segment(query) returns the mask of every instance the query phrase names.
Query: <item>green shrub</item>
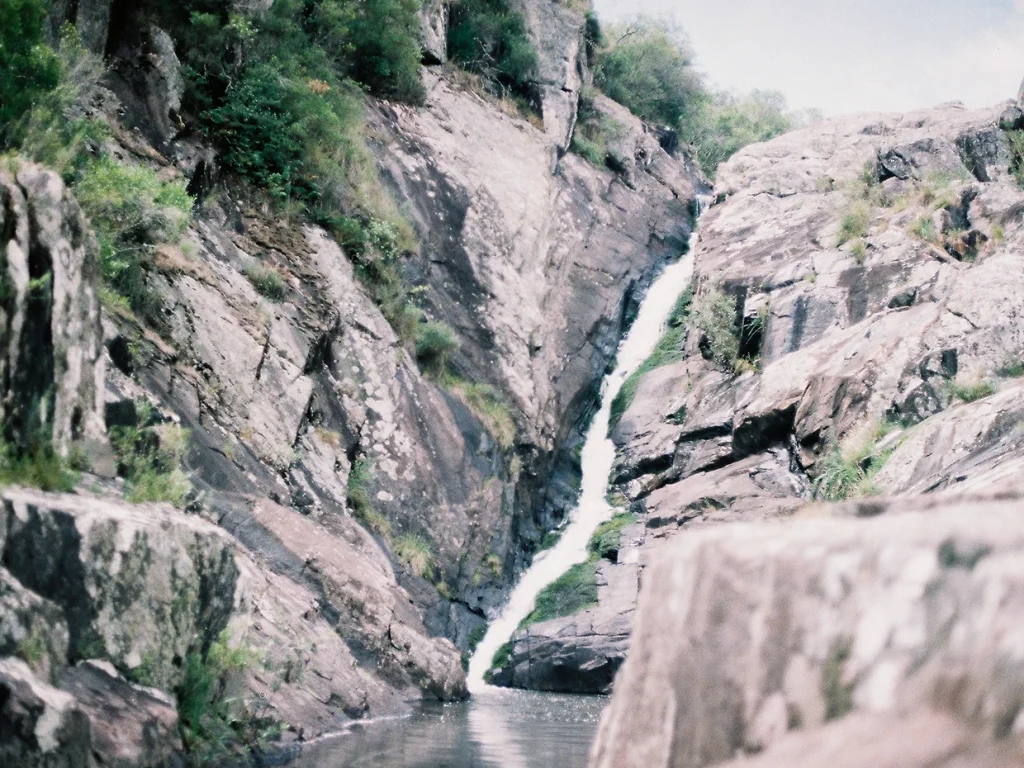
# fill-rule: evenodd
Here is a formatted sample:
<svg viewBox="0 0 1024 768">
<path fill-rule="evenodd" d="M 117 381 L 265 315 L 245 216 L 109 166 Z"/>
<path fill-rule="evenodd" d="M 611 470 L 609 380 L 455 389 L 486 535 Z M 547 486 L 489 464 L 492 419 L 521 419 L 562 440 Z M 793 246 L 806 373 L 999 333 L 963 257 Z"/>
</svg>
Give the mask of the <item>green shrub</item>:
<svg viewBox="0 0 1024 768">
<path fill-rule="evenodd" d="M 367 457 L 362 457 L 355 460 L 352 464 L 348 479 L 348 502 L 354 514 L 359 518 L 363 518 L 372 511 L 372 503 L 367 486 L 372 478 L 373 470 L 372 460 Z"/>
<path fill-rule="evenodd" d="M 613 559 L 612 556 L 618 553 L 621 536 L 624 529 L 636 523 L 637 519 L 634 514 L 628 512 L 617 514 L 610 520 L 600 525 L 591 538 L 588 544 L 588 550 L 592 556 L 604 559 Z"/>
<path fill-rule="evenodd" d="M 935 227 L 931 219 L 927 217 L 922 217 L 915 222 L 911 229 L 912 233 L 921 239 L 927 242 L 934 242 L 936 239 L 936 234 Z"/>
<path fill-rule="evenodd" d="M 695 120 L 709 98 L 701 77 L 693 66 L 694 54 L 677 30 L 664 21 L 640 17 L 626 25 L 609 28 L 607 38 L 614 42 L 600 55 L 594 83 L 612 99 L 625 106 L 641 119 L 676 127 Z"/>
<path fill-rule="evenodd" d="M 280 726 L 272 721 L 260 718 L 248 711 L 240 701 L 228 698 L 226 689 L 229 677 L 242 675 L 259 661 L 258 654 L 245 648 L 230 649 L 226 632 L 205 653 L 193 652 L 188 654 L 184 662 L 184 678 L 175 691 L 182 741 L 189 755 L 189 763 L 195 767 L 219 764 L 228 759 L 247 754 L 264 743 L 266 739 L 280 732 Z"/>
<path fill-rule="evenodd" d="M 0 5 L 0 148 L 9 140 L 8 132 L 19 118 L 26 114 L 43 95 L 56 88 L 60 81 L 61 67 L 58 56 L 45 42 L 44 32 L 49 6 L 44 0 L 5 0 Z"/>
<path fill-rule="evenodd" d="M 879 492 L 872 479 L 882 468 L 891 455 L 892 450 L 879 454 L 877 450 L 878 442 L 900 426 L 896 422 L 884 421 L 871 431 L 865 439 L 852 445 L 842 446 L 831 436 L 827 441 L 827 450 L 816 466 L 817 475 L 813 487 L 815 499 L 826 501 L 838 501 L 875 495 Z"/>
<path fill-rule="evenodd" d="M 150 169 L 125 165 L 106 154 L 84 165 L 74 184 L 75 195 L 94 228 L 100 246 L 103 275 L 109 286 L 118 294 L 126 298 L 134 309 L 147 312 L 154 310 L 156 300 L 147 284 L 146 273 L 151 264 L 154 246 L 163 243 L 177 243 L 189 225 L 193 200 L 186 191 L 184 182 L 163 182 Z"/>
<path fill-rule="evenodd" d="M 726 371 L 734 371 L 739 360 L 740 341 L 735 299 L 719 289 L 713 289 L 703 294 L 695 301 L 692 314 L 695 327 L 702 333 L 702 350 L 707 358 Z"/>
<path fill-rule="evenodd" d="M 479 74 L 500 88 L 526 94 L 527 88 L 538 76 L 539 58 L 527 32 L 523 15 L 511 9 L 508 0 L 463 0 L 452 5 L 447 37 L 449 58 L 468 69 Z"/>
<path fill-rule="evenodd" d="M 411 534 L 407 534 L 400 537 L 394 544 L 394 552 L 396 556 L 408 569 L 418 577 L 424 578 L 429 580 L 433 578 L 436 564 L 432 548 L 429 542 L 421 537 Z"/>
<path fill-rule="evenodd" d="M 464 381 L 450 372 L 441 377 L 441 383 L 460 398 L 475 416 L 483 423 L 500 447 L 507 451 L 514 446 L 517 433 L 516 423 L 508 406 L 491 385 Z"/>
<path fill-rule="evenodd" d="M 687 288 L 679 298 L 670 316 L 667 330 L 650 356 L 625 382 L 612 403 L 610 418 L 610 429 L 614 429 L 632 403 L 641 382 L 646 375 L 656 369 L 682 360 L 684 356 L 682 349 L 686 336 L 686 326 L 690 315 L 693 298 L 692 288 Z"/>
<path fill-rule="evenodd" d="M 1024 357 L 1018 356 L 1009 356 L 1004 361 L 997 371 L 997 375 L 1002 378 L 1017 378 L 1024 377 Z"/>
<path fill-rule="evenodd" d="M 419 8 L 419 0 L 367 0 L 357 4 L 355 17 L 349 26 L 349 43 L 348 72 L 354 79 L 368 87 L 374 94 L 420 104 L 426 94 L 420 80 L 421 55 Z"/>
<path fill-rule="evenodd" d="M 509 641 L 502 645 L 495 653 L 492 658 L 491 666 L 485 674 L 485 681 L 489 683 L 492 681 L 495 673 L 505 668 L 511 664 L 514 648 L 513 642 Z"/>
<path fill-rule="evenodd" d="M 70 462 L 57 454 L 48 442 L 38 442 L 27 450 L 18 450 L 13 446 L 0 443 L 0 489 L 13 485 L 35 488 L 50 492 L 70 492 L 74 490 L 78 477 L 71 467 Z"/>
<path fill-rule="evenodd" d="M 77 30 L 68 24 L 63 29 L 57 54 L 61 75 L 58 85 L 35 99 L 32 108 L 19 119 L 0 131 L 6 134 L 9 145 L 16 148 L 17 154 L 47 166 L 60 173 L 68 183 L 73 183 L 76 174 L 92 156 L 90 149 L 100 145 L 107 137 L 109 130 L 101 120 L 69 116 L 85 112 L 104 73 L 103 60 L 84 48 Z"/>
<path fill-rule="evenodd" d="M 252 284 L 259 294 L 275 302 L 281 301 L 284 297 L 286 292 L 286 285 L 279 272 L 275 269 L 264 267 L 254 267 L 244 270 L 244 274 Z"/>
<path fill-rule="evenodd" d="M 799 119 L 788 110 L 785 99 L 780 92 L 756 90 L 743 96 L 720 92 L 710 94 L 697 114 L 680 126 L 681 140 L 696 147 L 698 159 L 704 172 L 713 178 L 719 165 L 725 162 L 745 146 L 770 140 L 789 131 L 799 123 Z"/>
<path fill-rule="evenodd" d="M 745 96 L 710 91 L 693 64 L 694 54 L 682 34 L 665 21 L 638 16 L 626 24 L 610 27 L 603 39 L 609 42 L 596 55 L 595 84 L 612 99 L 627 107 L 642 120 L 665 125 L 678 131 L 683 142 L 694 145 L 703 170 L 713 178 L 719 165 L 748 144 L 769 140 L 789 130 L 801 121 L 787 107 L 783 96 L 777 92 L 755 91 Z"/>
<path fill-rule="evenodd" d="M 604 167 L 607 155 L 607 149 L 603 144 L 596 140 L 591 140 L 577 132 L 571 138 L 570 151 L 582 157 L 592 164 L 599 167 Z"/>
<path fill-rule="evenodd" d="M 110 430 L 110 437 L 118 462 L 119 474 L 126 479 L 125 496 L 131 503 L 165 502 L 181 508 L 192 486 L 183 468 L 189 449 L 189 432 L 175 425 L 147 426 L 152 417 L 150 407 L 143 405 L 139 410 L 139 426 L 129 427 L 115 427 Z"/>
<path fill-rule="evenodd" d="M 990 382 L 964 383 L 956 382 L 949 383 L 949 393 L 965 403 L 972 403 L 995 394 L 997 388 Z"/>
<path fill-rule="evenodd" d="M 872 214 L 870 207 L 864 201 L 856 200 L 849 204 L 841 219 L 838 237 L 837 246 L 841 246 L 848 242 L 867 237 Z"/>
<path fill-rule="evenodd" d="M 442 376 L 446 370 L 451 355 L 458 350 L 460 344 L 453 330 L 446 323 L 435 321 L 422 324 L 417 334 L 416 351 L 417 357 L 426 374 L 436 377 Z"/>
<path fill-rule="evenodd" d="M 533 610 L 519 628 L 523 628 L 552 619 L 573 615 L 598 603 L 597 564 L 593 559 L 584 563 L 575 565 L 538 595 Z"/>
</svg>

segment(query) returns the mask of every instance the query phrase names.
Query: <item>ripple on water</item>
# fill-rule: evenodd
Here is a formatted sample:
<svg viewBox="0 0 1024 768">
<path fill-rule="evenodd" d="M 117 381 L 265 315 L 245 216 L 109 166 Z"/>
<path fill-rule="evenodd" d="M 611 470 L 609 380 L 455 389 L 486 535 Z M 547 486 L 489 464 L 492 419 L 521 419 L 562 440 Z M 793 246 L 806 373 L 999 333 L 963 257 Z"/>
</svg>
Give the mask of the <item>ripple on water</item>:
<svg viewBox="0 0 1024 768">
<path fill-rule="evenodd" d="M 309 750 L 297 763 L 298 768 L 532 768 L 585 768 L 589 749 L 596 732 L 600 715 L 608 701 L 605 697 L 572 696 L 492 689 L 464 703 L 428 705 L 411 718 L 359 725 L 350 733 Z"/>
</svg>

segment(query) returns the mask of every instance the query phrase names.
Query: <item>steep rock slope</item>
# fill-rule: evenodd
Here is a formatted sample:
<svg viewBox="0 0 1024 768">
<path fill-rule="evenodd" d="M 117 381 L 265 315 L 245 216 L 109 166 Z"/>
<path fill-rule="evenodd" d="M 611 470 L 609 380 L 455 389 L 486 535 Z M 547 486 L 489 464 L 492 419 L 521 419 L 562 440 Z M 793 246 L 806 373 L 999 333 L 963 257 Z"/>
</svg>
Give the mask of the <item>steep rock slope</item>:
<svg viewBox="0 0 1024 768">
<path fill-rule="evenodd" d="M 1011 109 L 972 111 L 954 105 L 907 115 L 866 115 L 835 119 L 743 151 L 720 170 L 716 205 L 703 217 L 696 259 L 695 294 L 680 361 L 647 373 L 612 435 L 619 451 L 613 480 L 636 521 L 624 529 L 616 561 L 600 564 L 601 582 L 628 586 L 600 590 L 599 605 L 582 615 L 536 625 L 518 634 L 507 674 L 515 685 L 572 690 L 606 689 L 628 646 L 629 627 L 644 569 L 668 540 L 698 526 L 787 516 L 817 495 L 926 493 L 952 486 L 982 489 L 1020 467 L 1019 386 L 1024 340 L 1020 295 L 1024 279 L 1024 192 L 1017 180 L 1022 162 L 1009 141 L 1021 118 Z M 866 513 L 879 503 L 869 498 L 859 502 Z"/>
<path fill-rule="evenodd" d="M 461 79 L 439 68 L 426 72 L 427 104 L 417 109 L 380 102 L 369 107 L 380 170 L 415 226 L 422 247 L 401 257 L 402 271 L 429 316 L 452 325 L 462 344 L 451 366 L 466 383 L 489 384 L 511 413 L 514 436 L 505 435 L 466 393 L 426 376 L 359 280 L 352 259 L 325 231 L 216 184 L 216 154 L 180 125 L 181 78 L 173 40 L 159 29 L 134 24 L 138 7 L 84 2 L 55 5 L 54 28 L 66 19 L 78 24 L 87 48 L 106 53 L 110 69 L 86 114 L 108 122 L 112 134 L 96 150 L 188 185 L 205 196 L 180 247 L 160 246 L 144 278 L 158 305 L 143 321 L 115 306 L 98 326 L 96 275 L 86 275 L 68 315 L 82 322 L 66 387 L 85 403 L 70 420 L 74 439 L 94 436 L 93 475 L 85 474 L 77 497 L 8 496 L 3 561 L 19 605 L 41 605 L 70 631 L 70 643 L 48 650 L 36 675 L 68 668 L 69 679 L 32 680 L 18 662 L 5 671 L 9 691 L 54 708 L 46 722 L 65 722 L 70 752 L 97 735 L 81 732 L 97 686 L 85 662 L 104 658 L 113 702 L 129 679 L 174 688 L 186 655 L 223 641 L 253 650 L 264 662 L 233 683 L 257 725 L 288 723 L 283 742 L 298 742 L 337 730 L 354 719 L 402 714 L 418 697 L 456 698 L 466 695 L 460 658 L 540 539 L 572 507 L 579 469 L 574 452 L 619 339 L 654 271 L 684 249 L 693 225 L 693 197 L 702 180 L 685 158 L 669 156 L 643 125 L 609 102 L 624 126 L 617 172 L 564 153 L 586 67 L 581 60 L 583 16 L 556 8 L 560 26 L 547 24 L 548 3 L 526 4 L 530 27 L 539 36 L 545 82 L 543 128 L 459 84 Z M 109 426 L 182 426 L 191 433 L 189 512 L 124 506 L 100 426 L 89 422 L 102 408 Z M 76 214 L 54 210 L 44 224 L 69 231 L 63 252 L 95 255 L 95 245 Z M 211 576 L 194 617 L 171 621 L 185 606 L 163 590 L 197 572 Z M 444 9 L 424 8 L 424 44 L 443 62 Z M 281 301 L 266 300 L 246 275 L 261 269 L 275 271 L 282 281 Z M 49 231 L 39 226 L 7 236 L 8 267 L 18 242 L 38 251 Z M 64 593 L 56 573 L 70 562 L 80 578 L 76 594 Z M 111 616 L 130 611 L 138 640 L 120 633 Z M 155 719 L 177 734 L 165 699 Z M 239 11 L 259 15 L 269 3 L 238 3 Z M 57 401 L 63 426 L 72 397 Z M 105 364 L 105 404 L 97 398 Z M 7 315 L 4 341 L 18 324 Z M 19 554 L 35 551 L 38 568 Z"/>
</svg>

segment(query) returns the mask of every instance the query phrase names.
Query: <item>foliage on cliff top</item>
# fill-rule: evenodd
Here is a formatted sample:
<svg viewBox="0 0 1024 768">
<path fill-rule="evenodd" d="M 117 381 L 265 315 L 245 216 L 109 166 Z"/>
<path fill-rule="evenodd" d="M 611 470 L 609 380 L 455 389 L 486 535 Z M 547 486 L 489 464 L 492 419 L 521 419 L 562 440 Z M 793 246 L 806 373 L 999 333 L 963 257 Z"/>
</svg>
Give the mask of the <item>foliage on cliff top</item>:
<svg viewBox="0 0 1024 768">
<path fill-rule="evenodd" d="M 677 28 L 662 20 L 639 16 L 623 24 L 609 26 L 597 46 L 594 83 L 612 99 L 622 104 L 643 120 L 664 125 L 678 131 L 682 141 L 695 146 L 703 171 L 713 177 L 718 166 L 746 145 L 771 139 L 802 123 L 817 119 L 817 113 L 798 114 L 789 110 L 783 96 L 777 92 L 755 91 L 744 96 L 711 90 L 694 65 L 695 55 L 689 42 Z"/>
<path fill-rule="evenodd" d="M 44 27 L 47 17 L 48 3 L 43 0 L 5 0 L 0 5 L 0 147 L 2 147 L 14 122 L 29 110 L 41 96 L 57 87 L 61 76 L 60 62 L 55 52 L 44 42 Z"/>
<path fill-rule="evenodd" d="M 449 55 L 453 61 L 485 78 L 488 82 L 502 90 L 528 95 L 528 85 L 537 78 L 539 62 L 536 50 L 527 32 L 523 15 L 511 9 L 507 0 L 463 0 L 452 5 L 447 37 Z"/>
</svg>

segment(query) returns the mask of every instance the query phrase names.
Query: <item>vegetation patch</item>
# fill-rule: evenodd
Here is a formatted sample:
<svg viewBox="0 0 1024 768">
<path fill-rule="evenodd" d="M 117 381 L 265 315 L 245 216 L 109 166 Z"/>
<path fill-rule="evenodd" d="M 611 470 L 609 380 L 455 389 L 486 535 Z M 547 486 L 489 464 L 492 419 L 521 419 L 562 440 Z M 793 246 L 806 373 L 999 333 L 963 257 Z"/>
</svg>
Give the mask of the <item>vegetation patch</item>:
<svg viewBox="0 0 1024 768">
<path fill-rule="evenodd" d="M 14 446 L 0 442 L 0 489 L 13 485 L 34 488 L 49 492 L 72 492 L 79 478 L 69 460 L 59 456 L 48 441 L 35 441 L 27 450 L 19 450 Z"/>
<path fill-rule="evenodd" d="M 431 377 L 436 381 L 442 379 L 447 370 L 450 357 L 460 348 L 460 343 L 454 331 L 447 324 L 437 321 L 422 324 L 417 333 L 416 346 L 417 358 L 425 374 Z"/>
<path fill-rule="evenodd" d="M 272 301 L 277 302 L 283 300 L 286 292 L 286 284 L 277 270 L 267 267 L 251 267 L 243 271 L 245 275 L 259 294 Z"/>
<path fill-rule="evenodd" d="M 886 421 L 868 431 L 866 436 L 852 440 L 847 446 L 840 446 L 833 436 L 828 438 L 826 451 L 816 466 L 817 476 L 813 484 L 814 498 L 824 501 L 840 501 L 852 498 L 861 498 L 877 495 L 878 489 L 874 482 L 874 477 L 882 468 L 891 455 L 893 448 L 880 454 L 877 449 L 879 441 L 900 427 L 895 422 Z"/>
<path fill-rule="evenodd" d="M 972 403 L 995 394 L 997 390 L 994 384 L 990 382 L 962 383 L 964 382 L 950 382 L 948 386 L 948 390 L 951 395 L 965 403 Z"/>
<path fill-rule="evenodd" d="M 825 720 L 830 721 L 840 718 L 853 710 L 853 696 L 856 685 L 852 682 L 847 682 L 845 669 L 847 661 L 852 657 L 852 641 L 848 638 L 841 638 L 834 643 L 826 660 L 823 671 L 821 690 L 826 706 Z"/>
<path fill-rule="evenodd" d="M 178 705 L 179 725 L 183 742 L 189 754 L 189 763 L 194 766 L 206 766 L 219 764 L 228 759 L 247 755 L 256 750 L 265 751 L 267 742 L 281 734 L 281 724 L 247 711 L 243 703 L 227 696 L 227 685 L 230 678 L 240 676 L 258 661 L 258 655 L 245 648 L 229 648 L 226 633 L 211 645 L 205 655 L 198 652 L 190 653 L 185 660 L 184 679 L 175 691 Z"/>
<path fill-rule="evenodd" d="M 633 402 L 640 384 L 645 376 L 653 370 L 681 361 L 684 357 L 682 348 L 686 338 L 686 329 L 693 300 L 692 288 L 687 288 L 677 301 L 668 321 L 668 329 L 660 340 L 651 355 L 624 383 L 612 403 L 610 417 L 610 429 L 614 429 Z"/>
<path fill-rule="evenodd" d="M 184 181 L 168 182 L 160 180 L 156 173 L 144 167 L 126 165 L 106 155 L 87 163 L 78 173 L 73 186 L 76 198 L 92 225 L 99 241 L 103 276 L 110 288 L 128 301 L 132 309 L 152 316 L 158 308 L 158 301 L 147 281 L 147 272 L 152 266 L 155 247 L 159 244 L 177 244 L 189 226 L 193 199 L 187 194 Z"/>
<path fill-rule="evenodd" d="M 441 384 L 455 394 L 485 426 L 502 450 L 508 451 L 514 447 L 517 434 L 517 427 L 510 408 L 494 388 L 487 384 L 467 382 L 449 371 L 442 377 Z"/>
<path fill-rule="evenodd" d="M 588 543 L 588 551 L 591 556 L 616 562 L 617 560 L 622 532 L 628 527 L 636 523 L 638 518 L 632 513 L 627 512 L 617 514 L 610 520 L 603 523 L 598 527 Z"/>
<path fill-rule="evenodd" d="M 1007 131 L 1007 136 L 1010 146 L 1012 159 L 1011 170 L 1019 186 L 1024 187 L 1024 130 Z"/>
<path fill-rule="evenodd" d="M 593 558 L 584 563 L 575 565 L 538 595 L 533 610 L 520 625 L 520 629 L 552 619 L 573 615 L 598 603 L 597 573 L 597 562 Z"/>
<path fill-rule="evenodd" d="M 394 543 L 394 554 L 408 569 L 418 577 L 432 580 L 436 565 L 435 557 L 430 543 L 421 537 L 411 534 L 406 534 L 397 539 Z"/>
<path fill-rule="evenodd" d="M 492 658 L 491 666 L 485 674 L 485 681 L 491 684 L 496 673 L 511 665 L 514 648 L 513 642 L 509 641 L 504 644 L 497 650 Z"/>
<path fill-rule="evenodd" d="M 814 114 L 799 115 L 789 111 L 782 94 L 759 90 L 743 96 L 710 90 L 695 67 L 693 51 L 677 29 L 662 20 L 639 17 L 624 25 L 609 26 L 603 35 L 597 23 L 589 34 L 588 45 L 593 54 L 596 85 L 612 99 L 622 104 L 643 120 L 667 126 L 677 131 L 682 142 L 694 145 L 703 170 L 712 178 L 719 165 L 746 145 L 771 139 L 802 123 L 820 119 Z"/>
<path fill-rule="evenodd" d="M 717 288 L 701 295 L 694 303 L 692 318 L 694 326 L 702 333 L 701 346 L 702 354 L 723 370 L 730 372 L 735 371 L 740 358 L 740 328 L 737 321 L 736 299 Z"/>
<path fill-rule="evenodd" d="M 513 93 L 531 97 L 529 88 L 538 76 L 539 58 L 527 31 L 524 18 L 520 12 L 512 10 L 508 0 L 463 0 L 452 5 L 447 35 L 448 53 L 451 59 L 463 67 L 479 75 L 500 95 Z"/>
<path fill-rule="evenodd" d="M 110 437 L 118 462 L 118 473 L 125 478 L 125 498 L 132 503 L 164 502 L 181 508 L 193 486 L 183 468 L 189 449 L 189 432 L 176 425 L 168 424 L 153 424 L 153 411 L 147 403 L 137 405 L 138 415 L 137 426 L 111 428 Z"/>
</svg>

